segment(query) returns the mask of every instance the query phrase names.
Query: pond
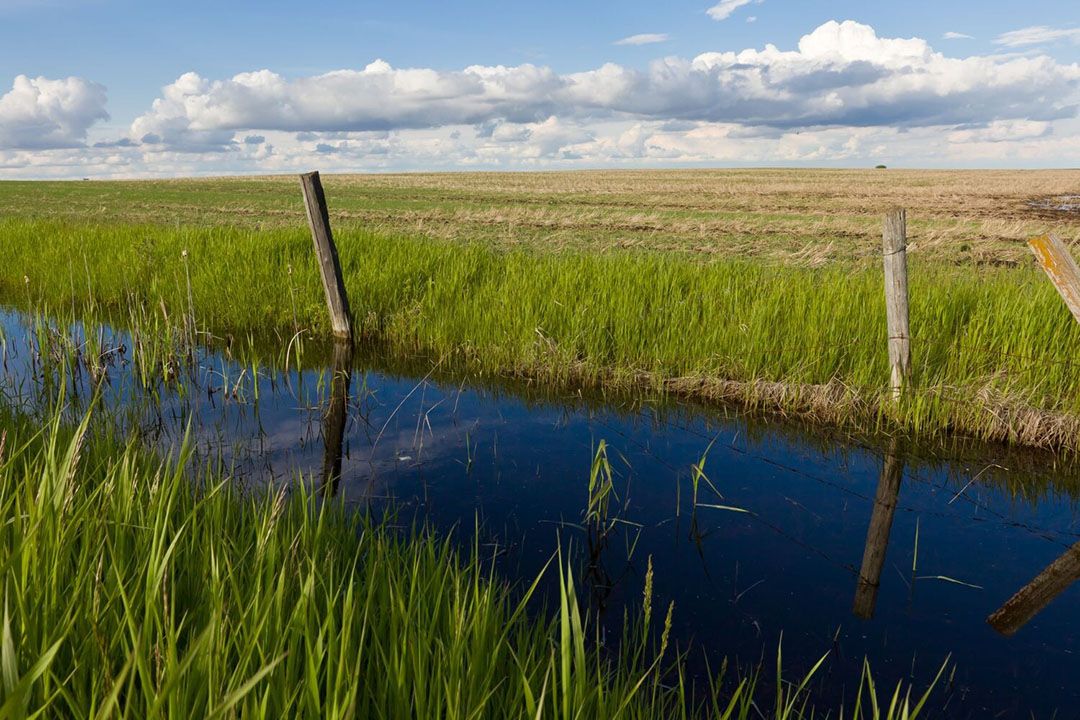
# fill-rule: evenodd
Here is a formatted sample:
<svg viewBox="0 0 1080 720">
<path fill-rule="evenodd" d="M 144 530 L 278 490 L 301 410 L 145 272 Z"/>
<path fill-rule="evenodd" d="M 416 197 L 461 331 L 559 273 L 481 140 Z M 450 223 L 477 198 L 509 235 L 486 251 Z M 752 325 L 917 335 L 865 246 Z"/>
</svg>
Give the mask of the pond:
<svg viewBox="0 0 1080 720">
<path fill-rule="evenodd" d="M 288 487 L 302 474 L 357 508 L 393 508 L 397 523 L 426 525 L 494 558 L 497 571 L 519 583 L 534 579 L 560 545 L 571 558 L 591 618 L 613 643 L 626 611 L 639 610 L 646 567 L 652 561 L 656 607 L 675 602 L 673 636 L 698 681 L 724 657 L 745 670 L 764 662 L 763 684 L 771 681 L 780 643 L 787 678 L 798 677 L 829 652 L 812 688 L 820 707 L 850 705 L 866 657 L 880 687 L 903 680 L 924 688 L 947 659 L 951 664 L 931 703 L 949 717 L 1069 715 L 1080 703 L 1080 585 L 1080 516 L 1077 511 L 1080 470 L 1050 456 L 962 442 L 927 442 L 848 435 L 760 416 L 649 397 L 609 396 L 535 386 L 501 378 L 464 376 L 418 358 L 403 365 L 341 349 L 304 352 L 304 369 L 272 371 L 205 348 L 196 352 L 178 380 L 140 385 L 136 343 L 125 333 L 73 324 L 44 331 L 42 323 L 10 310 L 0 313 L 3 361 L 0 401 L 32 412 L 61 359 L 60 344 L 87 357 L 92 339 L 94 361 L 66 377 L 74 413 L 85 403 L 92 383 L 101 382 L 114 419 L 160 449 L 173 448 L 189 430 L 200 461 L 219 461 L 247 488 Z M 587 522 L 590 476 L 595 466 L 600 482 L 610 473 L 609 508 Z"/>
</svg>

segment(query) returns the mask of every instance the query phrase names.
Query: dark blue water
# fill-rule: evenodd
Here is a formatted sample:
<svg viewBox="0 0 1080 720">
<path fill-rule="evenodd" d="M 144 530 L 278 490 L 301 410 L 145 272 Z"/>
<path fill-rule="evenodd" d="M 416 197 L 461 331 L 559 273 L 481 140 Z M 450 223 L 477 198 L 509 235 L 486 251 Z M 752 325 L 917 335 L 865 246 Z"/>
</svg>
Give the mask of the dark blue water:
<svg viewBox="0 0 1080 720">
<path fill-rule="evenodd" d="M 969 445 L 920 445 L 880 438 L 852 438 L 726 411 L 636 398 L 599 398 L 452 375 L 418 361 L 410 372 L 356 362 L 343 399 L 339 496 L 358 506 L 393 504 L 404 523 L 418 518 L 498 558 L 498 570 L 524 582 L 540 571 L 560 542 L 573 558 L 582 599 L 613 641 L 626 609 L 639 608 L 647 561 L 655 566 L 655 608 L 675 602 L 673 636 L 697 676 L 724 657 L 747 669 L 764 660 L 769 683 L 781 637 L 786 675 L 796 678 L 827 652 L 831 655 L 813 684 L 815 702 L 832 707 L 851 703 L 865 656 L 882 688 L 903 680 L 922 688 L 950 657 L 950 672 L 939 683 L 930 705 L 947 717 L 1074 717 L 1080 707 L 1080 585 L 1080 564 L 1069 550 L 1080 538 L 1076 497 L 1080 473 L 1047 457 Z M 190 425 L 201 457 L 222 460 L 247 487 L 287 486 L 302 472 L 312 482 L 322 481 L 326 448 L 335 445 L 330 415 L 334 372 L 324 367 L 273 374 L 204 351 L 184 373 L 183 384 L 157 384 L 150 392 L 131 382 L 133 351 L 123 335 L 109 335 L 105 345 L 113 348 L 107 395 L 115 405 L 133 408 L 124 420 L 153 444 L 169 448 Z M 29 340 L 24 318 L 9 312 L 0 316 L 4 337 L 3 402 L 32 407 L 43 378 L 55 370 Z M 586 528 L 589 470 L 602 440 L 615 478 L 609 530 L 603 538 Z M 1064 557 L 1052 581 L 1004 619 L 1012 636 L 993 629 L 986 619 L 1055 560 Z M 694 508 L 691 467 L 706 453 L 703 479 Z M 79 342 L 84 329 L 61 328 Z"/>
</svg>

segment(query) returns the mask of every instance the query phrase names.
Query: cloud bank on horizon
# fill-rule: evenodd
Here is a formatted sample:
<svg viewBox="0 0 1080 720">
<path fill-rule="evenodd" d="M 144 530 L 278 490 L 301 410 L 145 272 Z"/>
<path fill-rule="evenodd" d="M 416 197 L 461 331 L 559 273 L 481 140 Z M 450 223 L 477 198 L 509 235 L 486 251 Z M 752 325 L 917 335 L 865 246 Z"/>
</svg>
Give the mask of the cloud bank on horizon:
<svg viewBox="0 0 1080 720">
<path fill-rule="evenodd" d="M 1080 68 L 1038 52 L 952 57 L 935 50 L 925 39 L 880 38 L 872 27 L 852 21 L 829 21 L 801 38 L 794 50 L 766 47 L 655 59 L 643 69 L 612 63 L 581 72 L 559 73 L 541 65 L 471 66 L 456 71 L 394 67 L 378 59 L 363 67 L 292 79 L 265 68 L 217 80 L 189 72 L 172 81 L 124 133 L 90 141 L 94 126 L 108 118 L 105 88 L 89 80 L 16 77 L 11 90 L 0 96 L 0 175 L 48 176 L 177 174 L 298 170 L 314 164 L 329 170 L 508 168 L 682 164 L 717 162 L 786 164 L 923 160 L 1057 162 L 1080 159 L 1077 118 L 1080 101 Z M 1034 27 L 1003 34 L 995 42 L 1009 49 L 1077 38 L 1068 31 Z M 720 21 L 755 0 L 722 0 L 707 12 Z M 667 39 L 663 33 L 644 33 L 617 42 L 644 46 Z"/>
</svg>

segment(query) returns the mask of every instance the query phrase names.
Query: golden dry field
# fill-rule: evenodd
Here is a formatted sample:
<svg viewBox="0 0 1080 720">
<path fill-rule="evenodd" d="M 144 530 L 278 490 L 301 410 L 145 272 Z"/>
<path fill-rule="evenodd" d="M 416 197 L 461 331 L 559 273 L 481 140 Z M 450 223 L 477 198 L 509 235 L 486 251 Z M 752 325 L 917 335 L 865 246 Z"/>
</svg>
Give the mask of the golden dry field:
<svg viewBox="0 0 1080 720">
<path fill-rule="evenodd" d="M 910 252 L 955 263 L 1010 264 L 1027 260 L 1026 238 L 1053 230 L 1070 242 L 1080 241 L 1080 213 L 1052 209 L 1080 193 L 1080 171 L 754 170 L 580 171 L 576 172 L 331 175 L 323 178 L 335 226 L 355 226 L 451 240 L 477 240 L 497 246 L 526 246 L 544 250 L 571 248 L 604 251 L 625 247 L 702 256 L 745 256 L 813 266 L 833 262 L 856 262 L 879 256 L 880 217 L 889 207 L 902 206 L 909 210 Z M 100 182 L 0 182 L 0 216 L 40 219 L 54 217 L 84 222 L 261 227 L 302 226 L 304 215 L 295 176 Z"/>
</svg>

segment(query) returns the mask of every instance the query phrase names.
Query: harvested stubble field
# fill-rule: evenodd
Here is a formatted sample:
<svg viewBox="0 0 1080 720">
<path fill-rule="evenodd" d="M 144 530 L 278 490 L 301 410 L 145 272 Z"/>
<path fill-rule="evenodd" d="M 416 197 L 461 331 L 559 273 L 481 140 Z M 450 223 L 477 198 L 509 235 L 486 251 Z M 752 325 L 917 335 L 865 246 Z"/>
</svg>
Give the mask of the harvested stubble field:
<svg viewBox="0 0 1080 720">
<path fill-rule="evenodd" d="M 908 208 L 911 253 L 955 263 L 1027 263 L 1026 238 L 1054 229 L 1067 241 L 1080 240 L 1080 216 L 1036 206 L 1033 202 L 1080 193 L 1080 170 L 1033 171 L 775 170 L 601 171 L 584 172 L 337 175 L 326 184 L 334 227 L 353 227 L 451 240 L 483 241 L 495 246 L 602 251 L 626 248 L 676 252 L 707 257 L 753 257 L 814 266 L 830 262 L 876 260 L 880 253 L 880 216 L 894 205 Z M 295 175 L 263 177 L 113 182 L 0 182 L 0 216 L 89 222 L 269 228 L 294 227 L 304 221 Z"/>
<path fill-rule="evenodd" d="M 949 432 L 1048 447 L 1080 449 L 1080 330 L 1034 263 L 1025 240 L 1052 230 L 1068 241 L 1080 241 L 1080 215 L 1046 209 L 1040 201 L 1080 194 L 1080 171 L 980 172 L 754 170 L 513 174 L 330 176 L 324 182 L 362 341 L 402 354 L 439 357 L 472 371 L 518 375 L 560 383 L 654 388 L 695 397 L 737 401 L 833 423 L 934 433 Z M 174 317 L 188 313 L 216 335 L 270 333 L 286 341 L 298 328 L 321 328 L 327 323 L 296 179 L 287 177 L 129 182 L 0 183 L 0 299 L 37 305 L 91 305 L 125 313 L 135 306 Z M 884 401 L 888 374 L 881 268 L 881 215 L 896 204 L 909 209 L 914 385 L 899 407 Z"/>
</svg>

